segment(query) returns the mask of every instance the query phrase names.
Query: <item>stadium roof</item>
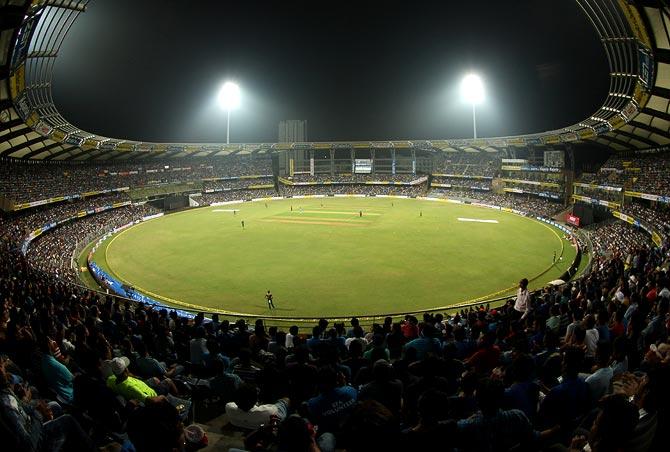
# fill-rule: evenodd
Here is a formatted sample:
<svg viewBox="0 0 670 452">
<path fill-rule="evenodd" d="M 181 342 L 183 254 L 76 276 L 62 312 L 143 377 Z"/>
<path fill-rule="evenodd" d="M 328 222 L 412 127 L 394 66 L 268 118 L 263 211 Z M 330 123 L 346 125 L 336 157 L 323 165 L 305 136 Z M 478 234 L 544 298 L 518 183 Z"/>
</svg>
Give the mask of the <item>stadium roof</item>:
<svg viewBox="0 0 670 452">
<path fill-rule="evenodd" d="M 597 143 L 619 151 L 650 148 L 668 145 L 670 140 L 670 10 L 661 0 L 576 0 L 600 37 L 610 68 L 610 87 L 604 104 L 588 118 L 564 128 L 535 134 L 481 139 L 332 142 L 304 143 L 248 143 L 227 145 L 218 143 L 151 143 L 102 136 L 78 128 L 62 116 L 54 103 L 51 89 L 54 61 L 69 29 L 80 14 L 86 11 L 88 0 L 0 0 L 0 157 L 53 160 L 77 160 L 199 156 L 208 156 L 247 153 L 262 153 L 290 149 L 379 148 L 494 152 L 511 147 L 544 146 L 548 148 L 560 148 L 569 144 Z"/>
</svg>

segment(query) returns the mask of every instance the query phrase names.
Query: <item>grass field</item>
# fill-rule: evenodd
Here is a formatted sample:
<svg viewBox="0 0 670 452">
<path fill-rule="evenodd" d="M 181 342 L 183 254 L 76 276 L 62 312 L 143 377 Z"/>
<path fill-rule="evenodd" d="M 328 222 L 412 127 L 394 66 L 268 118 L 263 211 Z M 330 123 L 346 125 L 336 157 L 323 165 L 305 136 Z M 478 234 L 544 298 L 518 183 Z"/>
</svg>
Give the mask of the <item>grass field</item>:
<svg viewBox="0 0 670 452">
<path fill-rule="evenodd" d="M 94 258 L 103 268 L 140 291 L 162 297 L 163 301 L 181 302 L 221 311 L 269 315 L 263 293 L 268 289 L 273 292 L 277 309 L 272 314 L 281 316 L 345 316 L 422 310 L 471 300 L 510 294 L 521 277 L 536 278 L 530 285 L 536 288 L 560 276 L 574 259 L 575 250 L 559 231 L 540 222 L 505 212 L 472 206 L 406 199 L 376 198 L 312 198 L 278 200 L 202 208 L 169 215 L 137 225 L 113 237 L 97 250 Z M 552 267 L 553 251 L 564 258 Z"/>
</svg>

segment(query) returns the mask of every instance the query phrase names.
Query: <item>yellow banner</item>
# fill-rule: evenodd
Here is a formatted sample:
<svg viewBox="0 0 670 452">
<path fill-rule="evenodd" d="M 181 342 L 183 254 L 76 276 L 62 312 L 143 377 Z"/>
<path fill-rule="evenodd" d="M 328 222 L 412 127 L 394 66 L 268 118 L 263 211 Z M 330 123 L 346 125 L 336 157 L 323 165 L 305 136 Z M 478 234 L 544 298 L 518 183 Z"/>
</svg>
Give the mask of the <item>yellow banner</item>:
<svg viewBox="0 0 670 452">
<path fill-rule="evenodd" d="M 662 244 L 662 239 L 659 234 L 655 231 L 653 231 L 651 235 L 652 240 L 656 246 L 661 246 Z"/>
<path fill-rule="evenodd" d="M 633 32 L 638 40 L 650 49 L 652 48 L 650 39 L 643 21 L 636 7 L 626 0 L 619 0 L 618 2 L 621 10 L 622 10 Z"/>
<path fill-rule="evenodd" d="M 125 143 L 121 143 L 116 146 L 116 150 L 123 151 L 132 151 L 134 145 L 131 143 L 123 142 Z"/>
<path fill-rule="evenodd" d="M 88 150 L 93 149 L 97 149 L 100 143 L 98 141 L 91 139 L 85 139 L 81 147 Z"/>
<path fill-rule="evenodd" d="M 11 98 L 14 99 L 18 98 L 23 92 L 25 89 L 25 64 L 21 64 L 14 72 L 10 78 L 9 82 L 10 84 L 10 90 Z"/>
<path fill-rule="evenodd" d="M 62 142 L 64 141 L 66 137 L 66 133 L 59 130 L 55 130 L 51 133 L 50 138 L 54 141 L 58 142 Z"/>
<path fill-rule="evenodd" d="M 25 122 L 29 127 L 33 127 L 39 120 L 39 114 L 35 111 L 34 110 L 26 120 Z"/>
<path fill-rule="evenodd" d="M 581 139 L 586 139 L 591 138 L 595 136 L 595 132 L 591 129 L 589 128 L 585 128 L 587 129 L 580 130 L 578 133 Z"/>
</svg>

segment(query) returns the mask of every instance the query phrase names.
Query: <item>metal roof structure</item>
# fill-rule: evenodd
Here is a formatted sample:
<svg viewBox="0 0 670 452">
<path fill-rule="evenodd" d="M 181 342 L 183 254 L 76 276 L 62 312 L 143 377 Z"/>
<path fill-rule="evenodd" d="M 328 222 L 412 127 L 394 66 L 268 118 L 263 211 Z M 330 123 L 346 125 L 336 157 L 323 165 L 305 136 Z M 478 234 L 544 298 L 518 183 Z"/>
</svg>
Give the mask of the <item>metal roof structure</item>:
<svg viewBox="0 0 670 452">
<path fill-rule="evenodd" d="M 494 152 L 511 148 L 535 147 L 560 148 L 570 145 L 595 143 L 620 151 L 658 147 L 670 144 L 670 9 L 663 0 L 575 0 L 600 37 L 610 68 L 610 82 L 608 94 L 602 106 L 588 118 L 561 129 L 526 135 L 477 139 L 331 142 L 289 143 L 245 143 L 237 144 L 205 143 L 151 143 L 103 136 L 79 129 L 60 114 L 53 100 L 51 88 L 54 63 L 62 43 L 76 19 L 86 11 L 89 0 L 0 0 L 0 157 L 43 160 L 74 160 L 137 159 L 159 157 L 211 156 L 268 152 L 296 149 L 383 148 L 447 151 Z"/>
</svg>

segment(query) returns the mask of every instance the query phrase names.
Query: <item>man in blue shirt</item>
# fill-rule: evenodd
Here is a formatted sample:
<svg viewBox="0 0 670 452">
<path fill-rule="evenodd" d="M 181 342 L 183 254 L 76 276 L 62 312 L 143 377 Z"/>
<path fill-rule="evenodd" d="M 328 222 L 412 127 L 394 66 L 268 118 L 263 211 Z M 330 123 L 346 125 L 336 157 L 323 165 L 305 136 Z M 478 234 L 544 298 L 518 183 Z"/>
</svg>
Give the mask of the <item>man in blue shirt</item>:
<svg viewBox="0 0 670 452">
<path fill-rule="evenodd" d="M 319 431 L 324 432 L 335 433 L 339 431 L 343 422 L 353 410 L 356 404 L 358 395 L 356 389 L 350 386 L 337 386 L 338 380 L 338 375 L 334 368 L 330 366 L 325 366 L 318 370 L 317 378 L 319 389 L 319 395 L 308 400 L 307 404 L 309 413 L 310 420 L 315 424 L 319 426 Z"/>
<path fill-rule="evenodd" d="M 55 392 L 59 402 L 68 404 L 72 404 L 73 400 L 73 383 L 74 377 L 67 367 L 61 363 L 52 355 L 52 351 L 56 346 L 54 341 L 47 337 L 42 344 L 42 350 L 41 369 L 44 377 L 51 390 Z"/>
</svg>

